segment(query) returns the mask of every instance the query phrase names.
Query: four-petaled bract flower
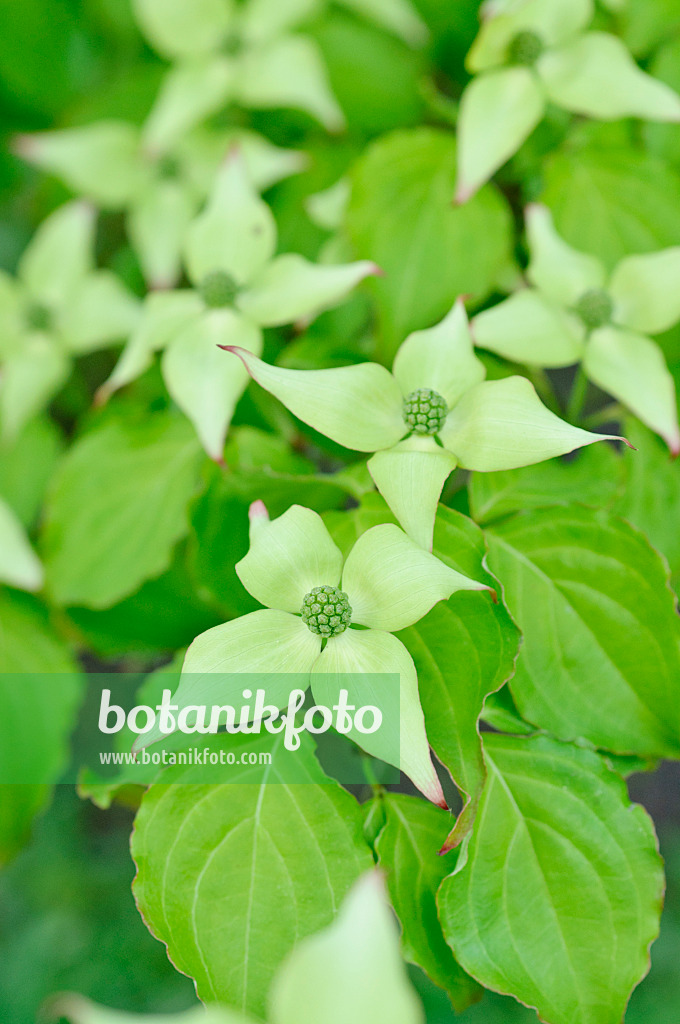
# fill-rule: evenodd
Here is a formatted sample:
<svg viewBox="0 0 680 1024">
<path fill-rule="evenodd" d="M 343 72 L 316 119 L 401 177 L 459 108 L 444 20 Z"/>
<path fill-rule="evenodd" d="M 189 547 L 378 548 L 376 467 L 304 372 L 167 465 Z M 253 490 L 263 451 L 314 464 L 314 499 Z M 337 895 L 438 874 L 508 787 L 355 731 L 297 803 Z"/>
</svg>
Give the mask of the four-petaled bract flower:
<svg viewBox="0 0 680 1024">
<path fill-rule="evenodd" d="M 261 501 L 251 505 L 251 541 L 248 553 L 235 567 L 245 588 L 266 607 L 211 629 L 197 637 L 187 651 L 179 687 L 172 700 L 179 708 L 214 704 L 240 698 L 242 681 L 233 682 L 234 694 L 224 692 L 224 679 L 214 673 L 311 674 L 312 693 L 327 707 L 337 703 L 340 689 L 346 688 L 355 707 L 375 703 L 375 674 L 389 673 L 400 676 L 399 722 L 386 723 L 390 740 L 352 731 L 348 734 L 368 752 L 400 767 L 432 802 L 446 805 L 429 753 L 414 663 L 407 649 L 392 633 L 417 622 L 437 603 L 459 590 L 491 590 L 488 586 L 465 577 L 413 543 L 396 525 L 387 524 L 371 528 L 359 537 L 345 561 L 317 512 L 295 505 L 271 522 Z M 267 684 L 267 702 L 285 708 L 291 683 L 284 677 Z M 141 739 L 144 746 L 161 738 L 160 732 L 150 732 Z"/>
<path fill-rule="evenodd" d="M 296 31 L 325 5 L 325 0 L 204 0 L 134 0 L 133 6 L 139 26 L 151 44 L 162 55 L 176 62 L 165 80 L 162 96 L 154 115 L 164 125 L 179 117 L 193 125 L 220 110 L 228 102 L 248 108 L 292 107 L 307 112 L 332 132 L 342 129 L 346 121 L 331 89 L 320 49 L 313 39 Z M 341 0 L 345 5 L 416 45 L 427 40 L 427 29 L 408 0 Z"/>
<path fill-rule="evenodd" d="M 5 440 L 13 440 L 29 420 L 46 406 L 67 377 L 73 357 L 94 351 L 112 342 L 128 337 L 139 319 L 140 303 L 109 270 L 95 269 L 93 255 L 95 211 L 85 203 L 75 201 L 60 207 L 43 222 L 21 257 L 16 279 L 0 272 L 0 433 Z"/>
<path fill-rule="evenodd" d="M 463 302 L 459 301 L 440 325 L 409 335 L 396 354 L 392 373 L 374 362 L 330 369 L 299 371 L 268 365 L 244 349 L 229 349 L 241 358 L 255 380 L 284 403 L 291 412 L 323 434 L 352 450 L 377 453 L 367 462 L 373 480 L 405 531 L 424 548 L 431 549 L 437 504 L 446 478 L 456 466 L 477 471 L 503 470 L 533 464 L 603 439 L 605 435 L 590 433 L 567 424 L 544 407 L 527 378 L 516 376 L 486 382 L 484 365 L 475 357 Z"/>
<path fill-rule="evenodd" d="M 610 275 L 596 257 L 574 250 L 556 234 L 549 209 L 534 204 L 527 209 L 526 221 L 531 259 L 526 274 L 533 287 L 522 289 L 500 304 L 475 316 L 471 325 L 476 344 L 514 361 L 544 367 L 566 366 L 581 360 L 586 377 L 632 410 L 648 426 L 664 438 L 675 456 L 680 450 L 680 435 L 674 382 L 659 346 L 645 335 L 663 332 L 680 320 L 680 247 L 624 258 Z"/>
<path fill-rule="evenodd" d="M 155 352 L 164 349 L 161 366 L 168 392 L 193 423 L 206 452 L 216 461 L 222 458 L 226 434 L 235 405 L 248 384 L 248 374 L 235 361 L 225 360 L 217 345 L 238 345 L 252 353 L 262 351 L 262 327 L 277 326 L 310 317 L 340 302 L 361 279 L 378 271 L 374 263 L 362 261 L 344 265 L 316 265 L 295 254 L 275 256 L 276 225 L 270 209 L 252 186 L 239 150 L 232 150 L 218 175 L 206 209 L 188 227 L 184 249 L 186 271 L 195 288 L 154 293 L 147 297 L 139 327 L 131 337 L 102 392 L 104 396 L 135 378 L 149 366 Z"/>
<path fill-rule="evenodd" d="M 181 247 L 186 229 L 209 193 L 222 160 L 234 144 L 241 148 L 251 180 L 260 191 L 303 169 L 306 160 L 302 153 L 281 149 L 251 131 L 201 127 L 188 131 L 181 111 L 172 120 L 156 118 L 154 107 L 142 128 L 122 121 L 106 120 L 82 126 L 16 137 L 14 149 L 22 158 L 61 178 L 75 193 L 107 209 L 126 211 L 126 228 L 147 282 L 155 289 L 173 287 L 181 273 Z"/>
<path fill-rule="evenodd" d="M 467 69 L 478 75 L 467 87 L 461 99 L 458 127 L 458 171 L 456 201 L 465 202 L 516 152 L 542 118 L 548 101 L 568 111 L 604 120 L 634 117 L 659 121 L 680 122 L 680 97 L 668 86 L 641 71 L 620 39 L 601 31 L 583 32 L 593 16 L 594 0 L 488 0 L 481 7 L 483 25 L 467 57 Z"/>
</svg>

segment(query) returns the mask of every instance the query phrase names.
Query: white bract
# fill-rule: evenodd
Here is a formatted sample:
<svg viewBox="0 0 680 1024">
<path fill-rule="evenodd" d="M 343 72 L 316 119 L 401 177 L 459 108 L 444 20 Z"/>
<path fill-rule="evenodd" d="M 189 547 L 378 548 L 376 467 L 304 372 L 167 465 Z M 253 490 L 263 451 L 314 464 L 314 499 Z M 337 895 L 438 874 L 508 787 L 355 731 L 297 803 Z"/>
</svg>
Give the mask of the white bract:
<svg viewBox="0 0 680 1024">
<path fill-rule="evenodd" d="M 299 418 L 338 443 L 357 451 L 376 452 L 367 464 L 376 485 L 405 531 L 421 546 L 431 550 L 436 509 L 445 480 L 456 466 L 485 472 L 515 468 L 539 462 L 605 438 L 567 424 L 544 407 L 527 378 L 516 376 L 486 382 L 484 366 L 475 355 L 463 304 L 460 300 L 440 325 L 409 335 L 396 354 L 392 373 L 374 362 L 330 369 L 299 371 L 270 366 L 243 349 L 233 349 L 256 381 L 283 402 Z"/>
<path fill-rule="evenodd" d="M 153 293 L 147 297 L 139 326 L 131 337 L 102 392 L 103 397 L 137 377 L 150 365 L 154 352 L 163 350 L 161 369 L 169 393 L 192 422 L 208 454 L 217 461 L 222 458 L 226 434 L 236 404 L 248 383 L 248 373 L 234 361 L 227 360 L 217 346 L 237 345 L 253 354 L 262 351 L 262 327 L 277 326 L 312 317 L 343 300 L 356 284 L 377 270 L 373 262 L 361 261 L 343 265 L 318 266 L 293 253 L 274 257 L 277 234 L 273 214 L 251 184 L 241 152 L 235 148 L 221 167 L 205 210 L 188 226 L 184 247 L 185 270 L 194 288 Z"/>
<path fill-rule="evenodd" d="M 261 501 L 251 507 L 250 549 L 235 569 L 247 591 L 266 608 L 209 629 L 194 640 L 185 657 L 180 685 L 172 700 L 179 708 L 221 704 L 240 696 L 242 682 L 225 683 L 225 673 L 282 674 L 267 685 L 267 702 L 282 708 L 288 704 L 291 683 L 286 674 L 309 676 L 315 700 L 329 708 L 336 704 L 343 687 L 356 707 L 381 703 L 375 691 L 375 674 L 396 674 L 400 680 L 398 721 L 384 721 L 380 731 L 370 735 L 352 729 L 348 734 L 366 751 L 401 768 L 430 800 L 445 806 L 443 794 L 429 754 L 414 662 L 405 646 L 392 634 L 420 620 L 434 605 L 459 590 L 491 590 L 486 584 L 474 581 L 452 569 L 414 543 L 394 524 L 373 527 L 359 537 L 343 564 L 343 557 L 317 512 L 295 505 L 271 522 Z M 153 729 L 139 745 L 147 745 L 161 738 L 160 730 Z M 387 716 L 390 693 L 386 693 L 382 710 Z"/>
<path fill-rule="evenodd" d="M 181 247 L 187 227 L 208 195 L 218 169 L 230 148 L 236 144 L 240 147 L 250 176 L 257 189 L 264 190 L 282 178 L 304 169 L 304 154 L 278 148 L 256 133 L 237 130 L 220 130 L 203 127 L 187 131 L 186 118 L 177 117 L 159 126 L 153 108 L 145 125 L 140 128 L 122 121 L 103 121 L 84 126 L 17 137 L 14 148 L 24 159 L 58 176 L 75 192 L 104 208 L 125 211 L 127 231 L 146 279 L 152 288 L 166 288 L 175 285 L 181 270 Z"/>
<path fill-rule="evenodd" d="M 584 32 L 594 13 L 594 0 L 486 0 L 481 9 L 482 27 L 467 57 L 467 67 L 476 76 L 462 95 L 458 126 L 458 158 L 457 201 L 466 202 L 518 149 L 543 117 L 548 102 L 574 113 L 605 120 L 635 117 L 658 121 L 680 122 L 680 98 L 670 87 L 641 71 L 620 39 L 601 31 Z"/>
<path fill-rule="evenodd" d="M 0 273 L 0 432 L 5 440 L 13 440 L 29 420 L 46 406 L 67 378 L 73 357 L 94 351 L 114 341 L 128 337 L 139 319 L 140 303 L 109 270 L 95 270 L 93 255 L 95 211 L 84 202 L 71 202 L 59 208 L 43 222 L 21 257 L 16 278 Z"/>
<path fill-rule="evenodd" d="M 158 52 L 176 63 L 164 82 L 163 96 L 154 113 L 157 124 L 166 125 L 180 116 L 186 120 L 196 112 L 197 121 L 216 112 L 229 102 L 248 108 L 289 107 L 306 111 L 332 132 L 344 127 L 344 116 L 332 92 L 321 53 L 315 41 L 296 30 L 325 7 L 326 0 L 246 0 L 241 4 L 231 0 L 135 0 L 133 5 L 140 28 Z M 413 44 L 427 39 L 427 29 L 408 0 L 340 0 Z"/>
<path fill-rule="evenodd" d="M 680 435 L 674 382 L 659 345 L 646 335 L 664 332 L 680 320 L 680 247 L 624 258 L 610 275 L 596 257 L 573 249 L 556 233 L 549 209 L 534 204 L 527 209 L 526 222 L 531 259 L 526 274 L 533 287 L 521 289 L 504 302 L 477 315 L 471 323 L 475 344 L 517 362 L 545 367 L 562 367 L 581 361 L 586 377 L 624 404 L 649 427 L 664 438 L 674 455 L 680 451 Z"/>
</svg>

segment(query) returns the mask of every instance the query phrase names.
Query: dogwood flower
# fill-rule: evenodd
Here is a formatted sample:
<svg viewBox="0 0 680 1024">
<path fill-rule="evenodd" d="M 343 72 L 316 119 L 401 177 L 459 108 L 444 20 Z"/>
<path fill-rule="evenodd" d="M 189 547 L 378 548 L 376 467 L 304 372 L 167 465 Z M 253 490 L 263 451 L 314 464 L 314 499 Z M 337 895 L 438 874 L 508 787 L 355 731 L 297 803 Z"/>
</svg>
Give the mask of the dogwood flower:
<svg viewBox="0 0 680 1024">
<path fill-rule="evenodd" d="M 147 297 L 138 329 L 134 332 L 101 393 L 102 399 L 146 370 L 156 351 L 164 350 L 160 367 L 170 395 L 192 422 L 207 453 L 218 462 L 222 457 L 227 430 L 236 404 L 249 382 L 245 369 L 223 358 L 217 345 L 238 345 L 252 354 L 262 351 L 262 327 L 277 326 L 310 317 L 340 302 L 359 281 L 378 270 L 373 262 L 361 261 L 346 265 L 318 266 L 293 253 L 275 257 L 276 227 L 272 212 L 253 187 L 240 152 L 233 149 L 221 169 L 205 210 L 192 222 L 186 233 L 184 257 L 187 274 L 194 288 L 154 293 Z"/>
<path fill-rule="evenodd" d="M 179 113 L 186 123 L 194 116 L 194 124 L 232 102 L 247 108 L 290 107 L 306 111 L 332 132 L 344 128 L 344 116 L 332 92 L 321 53 L 314 40 L 295 31 L 325 6 L 324 0 L 247 0 L 242 4 L 227 0 L 135 0 L 133 6 L 140 29 L 154 48 L 163 56 L 177 62 L 168 75 L 154 116 L 160 124 L 170 123 Z M 427 39 L 427 29 L 408 0 L 341 0 L 346 6 L 366 16 L 411 43 L 419 44 Z"/>
<path fill-rule="evenodd" d="M 484 366 L 475 355 L 464 306 L 461 300 L 438 326 L 411 334 L 396 353 L 392 373 L 374 362 L 330 369 L 299 371 L 268 365 L 243 348 L 227 347 L 242 360 L 255 381 L 282 401 L 295 416 L 338 443 L 357 451 L 376 452 L 367 464 L 374 482 L 405 531 L 421 546 L 431 550 L 437 504 L 445 481 L 456 466 L 477 471 L 492 471 L 534 464 L 605 438 L 568 425 L 543 406 L 527 378 L 516 376 L 486 382 Z"/>
<path fill-rule="evenodd" d="M 348 688 L 353 705 L 375 703 L 373 688 L 377 672 L 400 675 L 399 722 L 388 726 L 389 742 L 375 734 L 349 733 L 365 750 L 399 767 L 431 801 L 446 806 L 429 753 L 414 663 L 407 649 L 393 633 L 417 622 L 437 603 L 459 590 L 491 590 L 488 586 L 460 574 L 417 546 L 394 524 L 374 526 L 359 537 L 345 561 L 318 513 L 296 504 L 272 522 L 260 501 L 250 507 L 250 549 L 235 569 L 243 585 L 265 608 L 212 628 L 196 638 L 187 651 L 179 687 L 172 701 L 180 708 L 205 704 L 223 704 L 232 695 L 223 691 L 231 685 L 239 698 L 243 680 L 225 681 L 224 674 L 301 674 L 309 677 L 314 695 L 328 706 L 337 703 L 340 688 Z M 290 680 L 285 678 L 267 684 L 267 702 L 283 708 L 289 700 Z M 153 730 L 140 741 L 146 746 L 162 736 Z"/>
<path fill-rule="evenodd" d="M 43 222 L 21 257 L 16 278 L 0 273 L 0 431 L 4 440 L 13 441 L 29 419 L 45 407 L 67 378 L 73 357 L 99 349 L 107 344 L 128 336 L 138 321 L 140 303 L 109 270 L 95 269 L 92 255 L 95 229 L 95 210 L 85 203 L 74 201 L 59 208 Z"/>
<path fill-rule="evenodd" d="M 568 111 L 607 121 L 628 117 L 674 122 L 680 121 L 680 97 L 670 87 L 641 71 L 620 39 L 601 31 L 584 32 L 594 13 L 594 0 L 486 0 L 481 9 L 483 24 L 466 60 L 469 71 L 477 75 L 462 94 L 458 126 L 458 173 L 456 200 L 465 203 L 518 149 L 543 117 L 548 101 Z"/>
<path fill-rule="evenodd" d="M 127 231 L 146 278 L 152 288 L 170 288 L 178 281 L 181 269 L 181 247 L 186 229 L 208 195 L 218 169 L 228 150 L 237 144 L 241 150 L 248 172 L 257 190 L 264 190 L 281 179 L 303 169 L 305 160 L 303 153 L 281 149 L 253 132 L 199 128 L 187 132 L 181 117 L 160 124 L 153 110 L 142 128 L 122 121 L 107 120 L 83 126 L 20 136 L 15 139 L 14 149 L 22 158 L 59 177 L 76 193 L 107 209 L 125 211 Z"/>
<path fill-rule="evenodd" d="M 525 287 L 500 304 L 477 315 L 471 322 L 475 344 L 514 361 L 545 367 L 558 367 L 580 362 L 588 379 L 625 405 L 648 426 L 663 438 L 675 456 L 680 452 L 680 435 L 674 382 L 659 346 L 646 335 L 664 332 L 680 320 L 680 247 L 672 247 L 655 253 L 625 257 L 610 275 L 597 257 L 572 249 L 556 232 L 549 209 L 535 203 L 527 209 L 526 222 L 531 258 L 526 274 L 533 287 Z"/>
</svg>

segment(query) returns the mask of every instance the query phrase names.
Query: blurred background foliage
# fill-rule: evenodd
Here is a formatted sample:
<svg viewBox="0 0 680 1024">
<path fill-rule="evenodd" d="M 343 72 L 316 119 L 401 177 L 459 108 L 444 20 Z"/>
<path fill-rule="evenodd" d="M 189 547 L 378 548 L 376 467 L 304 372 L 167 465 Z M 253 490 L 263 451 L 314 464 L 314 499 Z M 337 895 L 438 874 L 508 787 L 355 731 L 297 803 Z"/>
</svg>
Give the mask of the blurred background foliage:
<svg viewBox="0 0 680 1024">
<path fill-rule="evenodd" d="M 0 876 L 0 1020 L 9 1024 L 34 1024 L 42 1000 L 51 992 L 72 988 L 108 1005 L 142 1012 L 179 1010 L 195 1003 L 192 983 L 175 971 L 138 916 L 130 891 L 133 869 L 128 847 L 132 813 L 120 805 L 104 813 L 60 786 L 51 805 L 36 823 L 32 842 Z M 213 624 L 253 608 L 230 568 L 247 547 L 244 504 L 259 496 L 262 465 L 273 516 L 298 499 L 320 510 L 338 507 L 363 485 L 359 476 L 345 486 L 323 479 L 314 463 L 269 432 L 293 440 L 296 426 L 263 392 L 246 395 L 238 410 L 226 460 L 236 471 L 228 481 L 213 466 L 201 464 L 181 492 L 193 525 L 189 537 L 168 539 L 167 564 L 116 590 L 77 601 L 82 579 L 70 579 L 75 598 L 64 592 L 57 624 L 62 635 L 76 640 L 90 665 L 152 666 Z M 326 58 L 332 85 L 350 129 L 334 140 L 302 113 L 230 113 L 228 124 L 248 123 L 280 146 L 301 146 L 313 156 L 308 171 L 269 190 L 284 249 L 314 256 L 326 235 L 304 214 L 303 198 L 332 184 L 378 135 L 421 125 L 421 159 L 432 166 L 431 186 L 447 197 L 452 192 L 449 135 L 457 99 L 468 78 L 462 61 L 477 31 L 478 0 L 416 0 L 432 34 L 430 48 L 420 53 L 332 4 L 310 27 Z M 11 271 L 37 224 L 70 195 L 63 185 L 27 166 L 12 153 L 11 140 L 18 133 L 82 124 L 108 116 L 142 124 L 158 87 L 165 64 L 144 44 L 125 0 L 0 0 L 0 267 Z M 512 268 L 511 219 L 525 200 L 539 196 L 551 206 L 566 240 L 613 263 L 625 253 L 675 244 L 680 236 L 680 127 L 576 124 L 553 111 L 500 176 L 506 198 L 489 189 L 451 227 L 436 225 L 431 259 L 439 261 L 441 252 L 484 252 L 482 294 Z M 70 436 L 96 422 L 100 437 L 125 405 L 129 445 L 147 430 L 175 432 L 167 443 L 188 444 L 180 426 L 166 423 L 167 399 L 154 370 L 104 410 L 91 410 L 91 393 L 111 369 L 116 354 L 108 352 L 82 358 L 48 418 L 37 419 L 0 463 L 0 489 L 28 528 L 35 524 L 48 480 L 60 463 L 52 494 L 58 507 L 59 485 L 77 507 L 63 451 Z M 677 773 L 670 768 L 631 780 L 634 796 L 646 804 L 656 821 L 668 870 L 668 898 L 651 974 L 634 994 L 626 1024 L 676 1024 L 680 1017 L 680 805 Z M 630 0 L 615 22 L 643 66 L 680 89 L 680 10 L 676 0 Z M 376 205 L 413 137 L 395 135 L 368 148 L 355 173 L 370 183 L 350 213 L 350 230 L 358 249 L 382 248 L 385 263 L 410 237 L 370 237 L 377 221 Z M 290 340 L 286 360 L 301 367 L 324 337 L 326 365 L 358 358 L 366 299 L 362 296 L 320 319 L 303 340 L 272 334 L 267 343 L 273 353 Z M 143 280 L 117 214 L 103 214 L 98 230 L 98 257 L 142 296 Z M 461 1017 L 472 1024 L 534 1021 L 536 1016 L 513 1001 L 489 994 Z M 383 357 L 412 328 L 450 301 L 448 296 L 431 301 L 422 287 L 405 320 L 383 324 Z M 414 971 L 431 1024 L 443 1024 L 454 1016 L 445 996 Z M 339 469 L 347 454 L 308 432 L 318 465 Z M 652 536 L 666 552 L 677 526 L 654 522 L 654 508 L 636 509 Z M 393 310 L 389 288 L 401 289 L 398 269 L 375 289 L 378 309 Z M 17 602 L 34 637 L 45 615 L 32 597 Z M 680 370 L 680 328 L 662 339 L 672 369 Z M 466 287 L 464 268 L 452 268 L 451 298 Z M 660 459 L 654 471 L 676 490 L 667 464 Z M 427 260 L 421 253 L 419 286 L 429 278 Z M 44 548 L 49 568 L 49 527 Z"/>
</svg>

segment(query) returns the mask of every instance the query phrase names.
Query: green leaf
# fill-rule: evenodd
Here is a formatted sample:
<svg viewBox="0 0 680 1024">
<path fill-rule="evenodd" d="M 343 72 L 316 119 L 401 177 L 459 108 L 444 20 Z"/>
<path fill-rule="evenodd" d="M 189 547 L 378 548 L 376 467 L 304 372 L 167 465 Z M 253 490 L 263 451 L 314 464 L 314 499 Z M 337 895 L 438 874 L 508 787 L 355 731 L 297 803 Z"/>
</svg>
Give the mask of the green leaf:
<svg viewBox="0 0 680 1024">
<path fill-rule="evenodd" d="M 43 499 L 44 493 L 62 446 L 61 436 L 57 427 L 47 417 L 31 420 L 12 446 L 0 446 L 0 494 L 14 510 L 26 529 L 34 523 Z"/>
<path fill-rule="evenodd" d="M 643 532 L 668 561 L 676 590 L 680 585 L 680 532 L 677 528 L 677 510 L 680 506 L 680 462 L 671 459 L 665 446 L 647 429 L 635 420 L 629 419 L 625 424 L 626 433 L 638 450 L 637 457 L 625 460 L 626 475 L 625 489 L 613 506 L 613 510 Z"/>
<path fill-rule="evenodd" d="M 368 1024 L 385 1021 L 395 1024 L 424 1024 L 424 1011 L 411 986 L 399 952 L 398 935 L 380 876 L 372 871 L 357 882 L 343 903 L 336 921 L 322 932 L 305 940 L 293 950 L 278 974 L 271 995 L 269 1020 L 274 1024 Z"/>
<path fill-rule="evenodd" d="M 657 935 L 664 881 L 652 825 L 643 808 L 629 803 L 623 781 L 594 753 L 543 738 L 485 737 L 485 753 L 489 775 L 465 865 L 443 882 L 438 902 L 445 933 L 461 964 L 489 989 L 510 994 L 537 1010 L 542 1020 L 554 1024 L 620 1024 L 630 992 L 649 969 L 649 945 Z"/>
<path fill-rule="evenodd" d="M 545 165 L 545 190 L 541 199 L 552 209 L 558 231 L 573 247 L 598 255 L 611 269 L 624 257 L 632 253 L 650 252 L 677 244 L 680 233 L 680 210 L 676 201 L 680 183 L 677 173 L 660 160 L 631 149 L 607 147 L 595 144 L 582 149 L 558 151 Z"/>
<path fill-rule="evenodd" d="M 333 93 L 337 98 L 351 129 L 369 137 L 405 125 L 417 123 L 423 109 L 420 83 L 424 63 L 422 55 L 409 49 L 400 41 L 328 4 L 330 10 L 310 28 L 318 42 L 324 57 Z M 362 3 L 363 17 L 370 16 Z"/>
<path fill-rule="evenodd" d="M 203 456 L 189 424 L 168 414 L 148 418 L 144 425 L 111 420 L 78 440 L 64 458 L 54 478 L 46 510 L 44 546 L 48 587 L 54 599 L 61 604 L 105 608 L 134 592 L 144 580 L 158 575 L 169 565 L 173 546 L 188 531 L 187 506 L 197 487 L 198 471 Z"/>
<path fill-rule="evenodd" d="M 584 739 L 605 749 L 648 757 L 680 755 L 680 629 L 665 564 L 640 533 L 611 514 L 570 506 L 523 514 L 495 526 L 488 534 L 490 567 L 503 584 L 508 607 L 525 637 L 511 689 L 521 715 L 528 721 L 564 739 Z"/>
<path fill-rule="evenodd" d="M 56 780 L 65 766 L 68 752 L 68 737 L 73 726 L 81 692 L 80 683 L 67 649 L 49 627 L 43 610 L 33 601 L 3 591 L 0 595 L 0 751 L 0 770 L 6 779 L 9 773 L 18 780 L 39 776 Z M 0 867 L 18 851 L 28 838 L 33 817 L 44 807 L 49 797 L 50 786 L 26 781 L 21 784 L 0 784 Z M 43 673 L 55 673 L 55 686 L 45 687 Z"/>
<path fill-rule="evenodd" d="M 599 507 L 609 506 L 622 488 L 624 471 L 646 465 L 646 460 L 625 456 L 621 458 L 610 445 L 594 445 L 579 450 L 574 458 L 553 460 L 533 466 L 493 473 L 473 473 L 469 483 L 469 498 L 473 518 L 481 524 L 485 525 L 515 512 L 557 504 L 568 504 L 577 499 L 581 504 Z M 637 448 L 637 441 L 632 437 L 631 441 Z"/>
<path fill-rule="evenodd" d="M 387 793 L 383 799 L 386 822 L 376 841 L 379 865 L 385 872 L 390 898 L 402 927 L 402 951 L 407 960 L 421 967 L 433 981 L 447 992 L 455 1009 L 459 1013 L 482 996 L 480 988 L 460 967 L 445 940 L 438 917 L 435 897 L 440 884 L 452 869 L 451 855 L 443 859 L 438 853 L 451 827 L 451 818 L 448 813 L 423 800 L 396 793 Z"/>
<path fill-rule="evenodd" d="M 223 1001 L 262 1016 L 266 994 L 278 965 L 298 940 L 330 924 L 353 881 L 373 864 L 362 833 L 362 818 L 354 798 L 326 778 L 305 743 L 296 756 L 303 783 L 290 786 L 276 778 L 277 749 L 272 750 L 273 763 L 267 780 L 260 785 L 248 784 L 252 769 L 238 767 L 229 777 L 237 784 L 220 786 L 176 785 L 152 787 L 144 798 L 136 822 L 131 851 L 139 869 L 134 888 L 140 910 L 152 933 L 167 944 L 173 964 L 196 979 L 199 996 L 206 1002 Z M 191 769 L 177 775 L 177 780 L 189 782 Z M 252 752 L 257 746 L 252 736 L 244 738 Z M 190 842 L 176 842 L 179 834 L 193 837 Z"/>
<path fill-rule="evenodd" d="M 413 657 L 418 674 L 419 689 L 430 745 L 467 798 L 465 808 L 458 821 L 452 843 L 460 841 L 472 823 L 485 775 L 478 724 L 486 696 L 501 686 L 512 674 L 520 640 L 519 633 L 503 604 L 495 605 L 473 593 L 457 593 L 448 602 L 438 604 L 424 619 L 398 635 Z M 434 552 L 445 563 L 466 574 L 473 574 L 493 588 L 498 583 L 485 567 L 486 547 L 482 531 L 460 513 L 440 506 L 435 527 Z"/>
<path fill-rule="evenodd" d="M 348 214 L 348 227 L 358 256 L 373 259 L 385 272 L 385 277 L 369 284 L 376 294 L 386 357 L 392 355 L 408 333 L 442 320 L 462 293 L 481 299 L 489 293 L 510 255 L 510 221 L 507 207 L 497 192 L 488 188 L 463 207 L 456 209 L 450 205 L 454 187 L 456 158 L 454 138 L 442 131 L 423 127 L 393 133 L 370 145 L 354 169 L 352 194 Z"/>
</svg>

